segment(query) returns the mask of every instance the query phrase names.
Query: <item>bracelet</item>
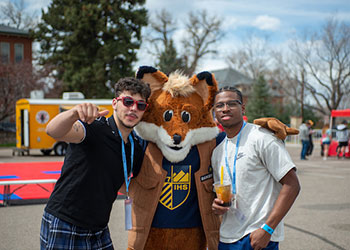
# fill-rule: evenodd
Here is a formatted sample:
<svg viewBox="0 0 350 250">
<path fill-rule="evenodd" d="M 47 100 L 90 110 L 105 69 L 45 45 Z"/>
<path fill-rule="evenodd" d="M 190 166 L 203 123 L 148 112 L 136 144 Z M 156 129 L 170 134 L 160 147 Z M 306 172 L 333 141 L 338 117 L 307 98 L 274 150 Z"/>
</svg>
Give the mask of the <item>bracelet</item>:
<svg viewBox="0 0 350 250">
<path fill-rule="evenodd" d="M 263 224 L 261 228 L 271 235 L 272 235 L 272 234 L 274 231 L 274 229 L 273 229 L 269 226 L 267 224 Z"/>
</svg>

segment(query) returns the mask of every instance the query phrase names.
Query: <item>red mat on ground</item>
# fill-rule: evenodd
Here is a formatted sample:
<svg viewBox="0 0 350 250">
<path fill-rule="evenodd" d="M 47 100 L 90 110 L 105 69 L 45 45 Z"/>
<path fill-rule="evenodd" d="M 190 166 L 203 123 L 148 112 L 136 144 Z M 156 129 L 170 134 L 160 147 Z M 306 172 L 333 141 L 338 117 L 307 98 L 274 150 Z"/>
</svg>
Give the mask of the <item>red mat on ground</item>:
<svg viewBox="0 0 350 250">
<path fill-rule="evenodd" d="M 46 179 L 58 179 L 60 175 L 60 172 L 63 164 L 62 160 L 58 162 L 29 162 L 7 163 L 0 163 L 0 181 L 17 180 Z M 11 195 L 11 199 L 45 199 L 49 198 L 55 184 L 47 183 L 49 184 L 39 184 L 48 190 L 47 192 L 42 188 L 36 184 L 28 184 L 19 189 L 22 185 L 10 185 L 11 193 L 15 189 L 19 188 L 12 196 Z M 0 200 L 3 200 L 4 187 L 3 185 L 0 185 Z"/>
</svg>

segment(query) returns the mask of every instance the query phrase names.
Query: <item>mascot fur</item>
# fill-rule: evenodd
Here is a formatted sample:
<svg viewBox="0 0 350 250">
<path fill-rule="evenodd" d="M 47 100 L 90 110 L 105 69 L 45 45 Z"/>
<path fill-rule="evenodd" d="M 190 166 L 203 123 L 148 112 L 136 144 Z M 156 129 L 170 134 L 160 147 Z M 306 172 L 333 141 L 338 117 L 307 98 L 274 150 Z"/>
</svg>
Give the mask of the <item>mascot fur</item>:
<svg viewBox="0 0 350 250">
<path fill-rule="evenodd" d="M 141 169 L 137 177 L 130 184 L 129 195 L 133 199 L 132 214 L 133 226 L 128 235 L 128 249 L 140 250 L 144 249 L 191 250 L 217 249 L 219 238 L 220 217 L 212 213 L 211 205 L 214 198 L 212 169 L 210 165 L 212 151 L 224 136 L 219 136 L 219 131 L 213 119 L 211 111 L 218 86 L 213 74 L 206 72 L 202 72 L 190 78 L 178 72 L 174 72 L 168 76 L 153 67 L 144 66 L 139 68 L 136 77 L 150 84 L 151 90 L 151 95 L 149 99 L 149 106 L 140 122 L 135 129 L 139 136 L 148 142 L 145 146 L 145 153 Z M 283 139 L 289 134 L 295 134 L 298 130 L 293 130 L 273 118 L 263 118 L 258 121 L 260 125 L 274 131 L 279 138 Z"/>
</svg>

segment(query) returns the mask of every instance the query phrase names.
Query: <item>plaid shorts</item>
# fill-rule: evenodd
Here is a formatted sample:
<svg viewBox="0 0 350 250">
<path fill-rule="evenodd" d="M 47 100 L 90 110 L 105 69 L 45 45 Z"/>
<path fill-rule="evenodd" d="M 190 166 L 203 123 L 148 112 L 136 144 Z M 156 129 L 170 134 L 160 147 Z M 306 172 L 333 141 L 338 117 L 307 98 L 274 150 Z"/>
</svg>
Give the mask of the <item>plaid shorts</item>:
<svg viewBox="0 0 350 250">
<path fill-rule="evenodd" d="M 44 212 L 42 219 L 40 237 L 40 242 L 41 250 L 60 250 L 58 249 L 67 250 L 114 250 L 108 227 L 96 232 L 78 227 L 70 223 L 63 221 L 56 217 L 46 212 Z"/>
</svg>

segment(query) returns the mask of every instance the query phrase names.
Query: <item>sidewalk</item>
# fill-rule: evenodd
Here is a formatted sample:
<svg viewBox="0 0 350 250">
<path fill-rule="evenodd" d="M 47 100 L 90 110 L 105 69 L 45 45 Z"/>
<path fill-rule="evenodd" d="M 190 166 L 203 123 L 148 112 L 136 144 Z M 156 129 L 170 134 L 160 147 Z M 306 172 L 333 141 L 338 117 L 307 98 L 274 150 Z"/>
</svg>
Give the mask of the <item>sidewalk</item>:
<svg viewBox="0 0 350 250">
<path fill-rule="evenodd" d="M 285 239 L 280 245 L 282 249 L 290 250 L 295 249 L 324 249 L 328 250 L 337 249 L 350 249 L 350 184 L 349 180 L 350 176 L 350 159 L 338 159 L 335 157 L 329 157 L 325 162 L 320 154 L 320 146 L 316 144 L 312 155 L 305 161 L 300 160 L 301 144 L 286 145 L 297 167 L 297 171 L 299 179 L 301 183 L 301 191 L 294 205 L 285 218 Z"/>
</svg>

